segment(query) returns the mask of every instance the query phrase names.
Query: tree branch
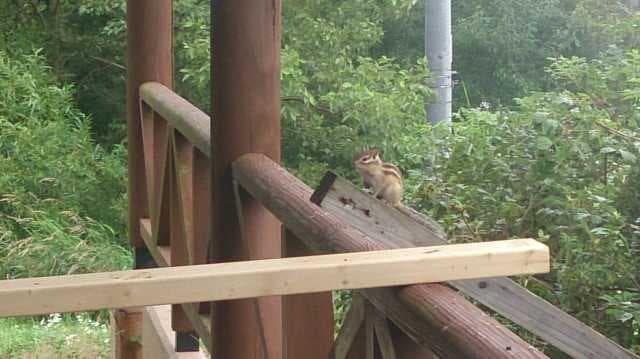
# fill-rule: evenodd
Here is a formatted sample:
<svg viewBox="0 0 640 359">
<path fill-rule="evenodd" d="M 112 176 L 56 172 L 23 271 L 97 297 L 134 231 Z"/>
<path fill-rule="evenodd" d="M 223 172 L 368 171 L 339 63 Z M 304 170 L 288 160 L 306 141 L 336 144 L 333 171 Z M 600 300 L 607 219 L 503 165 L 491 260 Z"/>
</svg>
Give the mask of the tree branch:
<svg viewBox="0 0 640 359">
<path fill-rule="evenodd" d="M 628 135 L 618 130 L 608 126 L 602 122 L 596 120 L 595 123 L 599 126 L 606 130 L 608 132 L 614 135 L 616 135 L 630 141 L 635 141 L 640 142 L 640 138 L 630 135 Z"/>
<path fill-rule="evenodd" d="M 315 105 L 305 102 L 304 98 L 300 96 L 283 96 L 282 98 L 281 96 L 281 101 L 286 102 L 296 102 L 309 105 L 313 108 L 319 112 L 325 113 L 342 118 L 343 117 L 342 112 L 336 112 L 332 111 L 329 107 L 321 105 Z"/>
<path fill-rule="evenodd" d="M 103 58 L 95 56 L 91 56 L 91 58 L 97 61 L 105 64 L 111 66 L 118 68 L 125 71 L 127 70 L 126 66 L 119 64 Z"/>
</svg>

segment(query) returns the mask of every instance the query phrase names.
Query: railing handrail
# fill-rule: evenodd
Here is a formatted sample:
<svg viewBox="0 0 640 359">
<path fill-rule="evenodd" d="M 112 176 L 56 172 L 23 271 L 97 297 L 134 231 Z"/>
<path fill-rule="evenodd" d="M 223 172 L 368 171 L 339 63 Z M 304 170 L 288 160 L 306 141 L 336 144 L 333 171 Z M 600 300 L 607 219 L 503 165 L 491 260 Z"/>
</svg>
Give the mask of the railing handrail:
<svg viewBox="0 0 640 359">
<path fill-rule="evenodd" d="M 140 96 L 143 101 L 166 120 L 168 124 L 176 129 L 207 157 L 211 157 L 211 151 L 210 128 L 211 124 L 210 117 L 201 110 L 165 86 L 157 82 L 145 82 L 140 87 Z"/>
</svg>

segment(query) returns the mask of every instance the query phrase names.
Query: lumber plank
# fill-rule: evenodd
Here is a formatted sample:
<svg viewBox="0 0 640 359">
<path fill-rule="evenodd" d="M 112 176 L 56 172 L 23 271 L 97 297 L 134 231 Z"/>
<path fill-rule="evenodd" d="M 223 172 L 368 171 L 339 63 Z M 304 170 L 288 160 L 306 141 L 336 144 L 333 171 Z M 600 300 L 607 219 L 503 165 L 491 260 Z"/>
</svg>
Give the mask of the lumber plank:
<svg viewBox="0 0 640 359">
<path fill-rule="evenodd" d="M 461 280 L 449 282 L 452 286 L 535 334 L 567 354 L 578 358 L 640 358 L 628 350 L 536 295 L 509 278 L 500 278 Z M 399 211 L 395 210 L 362 191 L 348 181 L 330 172 L 325 176 L 321 190 L 314 194 L 314 199 L 325 209 L 377 241 L 394 248 L 413 246 L 440 245 L 447 242 L 441 229 L 434 229 L 434 221 L 422 214 L 407 207 Z M 406 326 L 399 325 L 404 330 L 408 330 Z M 378 300 L 378 306 L 383 305 Z"/>
<path fill-rule="evenodd" d="M 461 278 L 473 278 L 512 274 L 546 272 L 549 265 L 548 248 L 534 239 L 518 240 L 412 248 L 378 251 L 234 262 L 188 266 L 22 279 L 0 281 L 0 299 L 4 304 L 0 309 L 0 316 L 13 316 L 137 306 L 177 303 L 189 303 L 208 300 L 227 300 L 277 295 L 316 292 L 331 290 L 391 286 L 440 281 Z"/>
<path fill-rule="evenodd" d="M 283 346 L 284 358 L 328 359 L 334 340 L 334 318 L 332 292 L 323 292 L 288 296 L 282 296 L 283 308 L 284 342 Z M 294 235 L 283 228 L 283 244 L 285 257 L 293 257 L 313 254 Z"/>
<path fill-rule="evenodd" d="M 178 95 L 169 88 L 157 82 L 146 82 L 141 85 L 139 89 L 140 96 L 148 106 L 161 115 L 169 124 L 177 129 L 182 134 L 203 153 L 207 155 L 211 154 L 210 128 L 211 125 L 209 116 L 183 98 Z"/>
</svg>

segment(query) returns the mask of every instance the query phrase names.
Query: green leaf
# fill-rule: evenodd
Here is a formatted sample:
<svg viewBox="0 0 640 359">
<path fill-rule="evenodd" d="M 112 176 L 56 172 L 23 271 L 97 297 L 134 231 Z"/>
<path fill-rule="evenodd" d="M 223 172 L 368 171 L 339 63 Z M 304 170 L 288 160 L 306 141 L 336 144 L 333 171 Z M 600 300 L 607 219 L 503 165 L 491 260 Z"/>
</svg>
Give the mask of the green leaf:
<svg viewBox="0 0 640 359">
<path fill-rule="evenodd" d="M 538 137 L 536 140 L 536 145 L 537 149 L 542 150 L 548 150 L 553 144 L 552 140 L 547 137 L 541 136 L 543 137 Z"/>
<path fill-rule="evenodd" d="M 625 150 L 619 150 L 619 152 L 622 158 L 626 161 L 632 162 L 636 162 L 637 158 L 634 154 Z"/>
</svg>

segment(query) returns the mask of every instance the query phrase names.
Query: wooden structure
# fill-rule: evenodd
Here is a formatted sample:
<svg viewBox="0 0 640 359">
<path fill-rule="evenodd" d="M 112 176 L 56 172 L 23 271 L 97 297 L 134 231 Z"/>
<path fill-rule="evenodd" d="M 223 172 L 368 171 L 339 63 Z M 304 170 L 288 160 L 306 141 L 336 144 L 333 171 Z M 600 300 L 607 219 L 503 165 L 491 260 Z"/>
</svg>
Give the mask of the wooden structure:
<svg viewBox="0 0 640 359">
<path fill-rule="evenodd" d="M 128 0 L 129 54 L 130 240 L 137 249 L 138 268 L 145 268 L 150 257 L 156 265 L 181 265 L 306 255 L 314 253 L 338 253 L 441 244 L 446 242 L 437 225 L 412 212 L 393 212 L 328 178 L 315 193 L 278 165 L 280 158 L 280 130 L 279 53 L 281 44 L 280 1 L 212 1 L 212 124 L 207 116 L 171 92 L 171 0 Z M 350 358 L 378 356 L 411 358 L 424 357 L 427 350 L 441 357 L 538 357 L 542 355 L 445 285 L 431 284 L 396 288 L 360 290 L 364 310 L 363 324 L 346 322 L 361 333 L 350 339 Z M 195 349 L 195 332 L 216 358 L 326 358 L 333 347 L 333 322 L 330 292 L 209 303 L 173 305 L 172 326 L 176 333 L 176 347 Z M 453 286 L 533 332 L 572 356 L 591 358 L 605 357 L 630 358 L 634 355 L 534 295 L 507 278 L 451 282 Z M 380 232 L 371 217 L 397 228 L 394 234 Z M 345 197 L 365 209 L 342 203 Z M 388 351 L 390 341 L 403 344 Z M 383 348 L 380 353 L 372 348 L 376 342 Z"/>
<path fill-rule="evenodd" d="M 11 281 L 0 284 L 0 298 L 11 298 L 12 305 L 0 308 L 0 316 L 120 306 L 113 314 L 115 358 L 201 358 L 199 342 L 216 358 L 411 358 L 541 358 L 546 357 L 445 284 L 412 284 L 456 279 L 448 283 L 577 358 L 635 358 L 632 354 L 506 278 L 486 279 L 477 278 L 545 270 L 548 263 L 547 249 L 529 240 L 458 247 L 431 247 L 447 243 L 437 223 L 409 209 L 392 209 L 329 173 L 314 191 L 280 166 L 280 95 L 279 91 L 280 1 L 212 1 L 212 118 L 172 92 L 172 0 L 128 0 L 128 54 L 129 238 L 135 249 L 135 271 L 94 274 L 72 277 Z M 353 292 L 353 304 L 335 341 L 333 335 L 334 327 L 330 289 L 365 288 Z M 34 300 L 35 294 L 59 300 Z M 305 258 L 276 259 L 284 256 Z"/>
</svg>

